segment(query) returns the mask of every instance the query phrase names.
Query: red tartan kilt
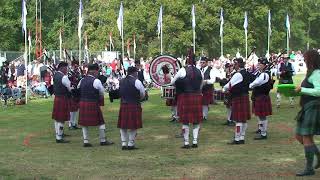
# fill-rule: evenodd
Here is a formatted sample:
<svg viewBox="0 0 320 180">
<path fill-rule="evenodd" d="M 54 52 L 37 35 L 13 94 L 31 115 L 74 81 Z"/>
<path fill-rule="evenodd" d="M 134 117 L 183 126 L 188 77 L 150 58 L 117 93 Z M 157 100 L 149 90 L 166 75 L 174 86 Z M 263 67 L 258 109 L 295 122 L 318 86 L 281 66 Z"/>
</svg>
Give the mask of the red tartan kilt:
<svg viewBox="0 0 320 180">
<path fill-rule="evenodd" d="M 52 119 L 58 121 L 58 122 L 62 122 L 69 121 L 70 117 L 70 99 L 68 97 L 62 96 L 55 96 L 54 101 L 52 116 Z"/>
<path fill-rule="evenodd" d="M 179 121 L 184 124 L 195 123 L 201 123 L 202 121 L 203 116 L 202 111 L 202 95 L 198 93 L 184 93 L 180 95 L 179 96 L 177 104 L 178 110 Z"/>
<path fill-rule="evenodd" d="M 166 99 L 166 106 L 176 106 L 177 104 L 177 103 L 176 99 Z"/>
<path fill-rule="evenodd" d="M 80 101 L 79 106 L 79 124 L 82 126 L 98 126 L 104 124 L 105 124 L 104 118 L 98 102 L 94 102 Z"/>
<path fill-rule="evenodd" d="M 142 111 L 141 104 L 133 104 L 121 103 L 119 113 L 118 119 L 118 123 L 117 127 L 123 129 L 137 129 L 142 128 Z"/>
<path fill-rule="evenodd" d="M 79 101 L 77 99 L 71 98 L 70 101 L 70 112 L 74 112 L 78 111 L 79 107 Z"/>
<path fill-rule="evenodd" d="M 254 114 L 259 117 L 265 117 L 271 115 L 272 115 L 272 110 L 271 99 L 269 95 L 263 95 L 261 96 L 255 97 L 255 100 L 251 103 L 253 103 L 253 109 L 252 109 Z"/>
<path fill-rule="evenodd" d="M 213 104 L 214 101 L 213 98 L 214 100 L 213 95 L 213 91 L 211 88 L 210 90 L 202 92 L 203 96 L 202 97 L 202 105 L 206 105 Z"/>
<path fill-rule="evenodd" d="M 231 119 L 237 122 L 241 122 L 244 123 L 251 118 L 250 104 L 249 97 L 250 96 L 247 95 L 243 96 L 232 98 L 231 103 Z"/>
</svg>

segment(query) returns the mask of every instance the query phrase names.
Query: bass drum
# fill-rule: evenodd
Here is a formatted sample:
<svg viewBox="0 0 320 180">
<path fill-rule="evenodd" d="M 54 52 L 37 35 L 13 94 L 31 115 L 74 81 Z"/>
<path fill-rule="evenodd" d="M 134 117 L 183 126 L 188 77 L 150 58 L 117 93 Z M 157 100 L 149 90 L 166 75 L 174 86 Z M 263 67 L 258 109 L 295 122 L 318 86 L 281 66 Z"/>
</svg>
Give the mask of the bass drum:
<svg viewBox="0 0 320 180">
<path fill-rule="evenodd" d="M 152 61 L 150 65 L 149 72 L 151 80 L 157 85 L 159 86 L 163 86 L 168 84 L 166 80 L 165 74 L 163 72 L 163 67 L 164 67 L 168 68 L 170 76 L 173 78 L 174 76 L 182 66 L 181 65 L 180 61 L 173 57 L 174 56 L 165 55 L 161 55 L 152 60 Z"/>
</svg>

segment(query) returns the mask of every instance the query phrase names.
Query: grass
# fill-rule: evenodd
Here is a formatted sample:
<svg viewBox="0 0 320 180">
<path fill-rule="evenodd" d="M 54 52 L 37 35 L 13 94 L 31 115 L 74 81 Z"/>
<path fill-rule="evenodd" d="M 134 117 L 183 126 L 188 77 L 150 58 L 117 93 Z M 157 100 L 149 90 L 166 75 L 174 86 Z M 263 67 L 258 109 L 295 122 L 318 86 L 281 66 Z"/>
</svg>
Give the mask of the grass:
<svg viewBox="0 0 320 180">
<path fill-rule="evenodd" d="M 52 99 L 42 99 L 34 100 L 25 106 L 13 106 L 0 109 L 0 179 L 108 179 L 295 179 L 295 172 L 304 168 L 304 158 L 303 147 L 294 140 L 295 116 L 299 110 L 297 98 L 295 108 L 289 108 L 288 99 L 284 98 L 280 109 L 274 108 L 274 115 L 269 118 L 269 139 L 265 141 L 253 141 L 257 121 L 255 117 L 250 120 L 246 138 L 246 145 L 232 146 L 226 144 L 233 135 L 233 128 L 221 125 L 225 120 L 226 109 L 222 103 L 211 107 L 208 121 L 203 123 L 200 136 L 198 149 L 184 150 L 180 149 L 183 140 L 175 137 L 180 131 L 180 123 L 169 123 L 170 117 L 170 111 L 161 98 L 159 90 L 152 90 L 150 94 L 150 101 L 143 103 L 143 114 L 144 128 L 138 131 L 137 145 L 140 149 L 136 151 L 120 151 L 120 139 L 119 130 L 116 126 L 119 106 L 119 102 L 108 103 L 104 106 L 103 111 L 107 127 L 107 136 L 117 144 L 107 147 L 99 147 L 98 142 L 98 128 L 90 128 L 90 139 L 95 147 L 86 149 L 82 147 L 82 137 L 81 130 L 73 131 L 66 130 L 66 133 L 72 135 L 66 138 L 72 142 L 68 144 L 55 144 L 53 123 L 51 119 Z M 320 170 L 316 175 L 308 179 L 320 179 Z M 302 75 L 296 76 L 296 82 L 301 81 Z M 274 91 L 272 95 L 274 100 Z"/>
</svg>

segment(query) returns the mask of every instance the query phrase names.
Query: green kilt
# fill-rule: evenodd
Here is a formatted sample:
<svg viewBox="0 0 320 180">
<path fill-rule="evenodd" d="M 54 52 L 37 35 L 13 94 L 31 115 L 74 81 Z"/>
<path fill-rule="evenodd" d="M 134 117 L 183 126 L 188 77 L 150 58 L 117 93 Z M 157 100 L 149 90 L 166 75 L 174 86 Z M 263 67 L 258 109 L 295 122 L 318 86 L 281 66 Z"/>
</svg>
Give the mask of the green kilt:
<svg viewBox="0 0 320 180">
<path fill-rule="evenodd" d="M 320 101 L 318 100 L 314 100 L 305 104 L 299 112 L 296 118 L 297 122 L 296 134 L 301 135 L 320 135 Z"/>
</svg>

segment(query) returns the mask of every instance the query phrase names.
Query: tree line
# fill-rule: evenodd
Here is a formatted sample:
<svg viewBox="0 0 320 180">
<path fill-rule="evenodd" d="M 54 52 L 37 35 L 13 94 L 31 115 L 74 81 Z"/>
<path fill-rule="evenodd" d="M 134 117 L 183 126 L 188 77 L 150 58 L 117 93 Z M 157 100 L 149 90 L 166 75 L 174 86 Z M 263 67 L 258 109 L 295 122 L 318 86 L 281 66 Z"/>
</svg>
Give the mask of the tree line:
<svg viewBox="0 0 320 180">
<path fill-rule="evenodd" d="M 163 45 L 164 53 L 176 56 L 185 55 L 188 47 L 192 44 L 192 31 L 191 10 L 192 4 L 195 4 L 196 12 L 196 48 L 197 54 L 203 53 L 211 57 L 220 57 L 220 8 L 224 9 L 224 54 L 234 54 L 239 50 L 241 54 L 245 54 L 245 37 L 243 25 L 244 19 L 244 12 L 248 11 L 248 42 L 249 50 L 255 45 L 258 55 L 264 55 L 267 49 L 268 15 L 268 10 L 271 10 L 272 18 L 272 32 L 270 46 L 270 52 L 277 52 L 286 48 L 286 33 L 285 18 L 289 13 L 291 29 L 290 50 L 305 50 L 309 48 L 319 48 L 320 34 L 318 30 L 320 25 L 320 14 L 318 10 L 320 6 L 320 0 L 262 0 L 256 1 L 248 0 L 143 0 L 124 0 L 124 43 L 131 42 L 131 55 L 133 50 L 133 35 L 136 35 L 137 57 L 146 57 L 160 55 L 160 41 L 157 34 L 157 22 L 160 5 L 163 5 Z M 77 33 L 79 0 L 42 0 L 42 39 L 44 48 L 48 50 L 59 49 L 59 29 L 63 28 L 63 47 L 67 49 L 78 49 L 78 37 Z M 120 0 L 82 0 L 84 10 L 83 14 L 84 20 L 83 33 L 87 34 L 90 51 L 104 50 L 109 43 L 109 33 L 111 32 L 115 50 L 121 51 L 121 40 L 117 25 Z M 6 50 L 23 51 L 24 39 L 21 29 L 21 0 L 0 0 L 0 50 Z M 35 33 L 35 8 L 36 0 L 27 0 L 28 13 L 27 18 L 27 27 L 32 33 L 33 44 Z"/>
</svg>

